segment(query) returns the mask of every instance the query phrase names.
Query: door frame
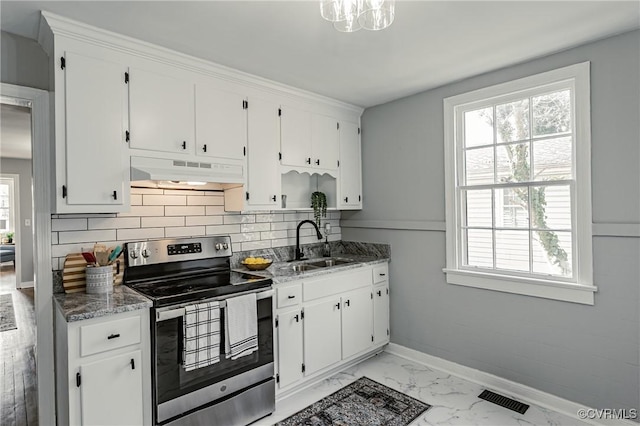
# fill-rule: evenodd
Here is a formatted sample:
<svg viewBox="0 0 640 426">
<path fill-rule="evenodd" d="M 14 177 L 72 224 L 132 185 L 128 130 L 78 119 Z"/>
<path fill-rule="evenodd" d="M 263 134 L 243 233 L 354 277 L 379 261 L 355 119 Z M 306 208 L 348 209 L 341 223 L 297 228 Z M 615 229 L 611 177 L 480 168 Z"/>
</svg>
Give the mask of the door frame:
<svg viewBox="0 0 640 426">
<path fill-rule="evenodd" d="M 14 245 L 15 251 L 14 256 L 15 289 L 18 289 L 22 287 L 22 277 L 21 268 L 22 264 L 21 259 L 21 250 L 22 244 L 18 242 L 21 237 L 20 227 L 22 222 L 20 216 L 20 198 L 19 194 L 20 190 L 19 174 L 0 173 L 0 179 L 10 179 L 12 182 L 11 186 L 12 196 L 12 205 L 11 207 L 14 221 Z"/>
<path fill-rule="evenodd" d="M 0 95 L 30 101 L 31 103 L 33 207 L 33 224 L 36 327 L 36 361 L 38 404 L 38 416 L 40 424 L 55 424 L 55 400 L 53 310 L 53 280 L 51 254 L 51 182 L 53 178 L 51 144 L 53 140 L 50 116 L 53 106 L 48 91 L 10 84 L 0 83 Z"/>
</svg>

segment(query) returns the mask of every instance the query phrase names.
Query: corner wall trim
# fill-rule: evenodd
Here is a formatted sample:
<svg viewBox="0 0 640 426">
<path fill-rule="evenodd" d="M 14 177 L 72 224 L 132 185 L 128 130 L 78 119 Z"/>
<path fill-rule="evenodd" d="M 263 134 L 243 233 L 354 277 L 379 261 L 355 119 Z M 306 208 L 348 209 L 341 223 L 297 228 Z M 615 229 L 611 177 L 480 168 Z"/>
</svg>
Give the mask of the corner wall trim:
<svg viewBox="0 0 640 426">
<path fill-rule="evenodd" d="M 639 426 L 638 424 L 629 420 L 606 420 L 580 419 L 577 414 L 579 410 L 591 408 L 513 381 L 506 379 L 434 356 L 390 342 L 385 350 L 389 353 L 462 378 L 489 388 L 498 392 L 557 412 L 586 423 L 599 426 L 610 425 Z"/>
<path fill-rule="evenodd" d="M 415 221 L 393 220 L 341 220 L 339 225 L 343 228 L 364 228 L 381 229 L 404 230 L 413 230 L 426 231 L 445 232 L 445 221 Z"/>
</svg>

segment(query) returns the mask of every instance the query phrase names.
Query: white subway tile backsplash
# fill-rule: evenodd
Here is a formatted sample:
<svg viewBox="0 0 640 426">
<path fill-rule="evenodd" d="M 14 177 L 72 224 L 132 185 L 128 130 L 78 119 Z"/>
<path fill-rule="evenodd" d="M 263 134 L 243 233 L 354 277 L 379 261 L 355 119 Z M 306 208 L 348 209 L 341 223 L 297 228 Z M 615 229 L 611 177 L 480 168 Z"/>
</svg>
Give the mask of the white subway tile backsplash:
<svg viewBox="0 0 640 426">
<path fill-rule="evenodd" d="M 202 205 L 207 206 L 224 206 L 224 196 L 187 196 L 187 205 L 198 205 L 198 206 Z"/>
<path fill-rule="evenodd" d="M 241 250 L 243 251 L 252 250 L 256 250 L 270 248 L 271 246 L 271 241 L 269 240 L 264 240 L 260 241 L 256 241 L 246 242 L 241 243 Z"/>
<path fill-rule="evenodd" d="M 173 227 L 165 228 L 165 235 L 167 238 L 184 237 L 189 237 L 204 236 L 206 230 L 205 226 L 191 226 L 187 227 Z"/>
<path fill-rule="evenodd" d="M 255 223 L 255 215 L 249 214 L 234 214 L 232 215 L 225 215 L 224 218 L 223 223 L 226 224 L 253 223 Z"/>
<path fill-rule="evenodd" d="M 230 235 L 232 239 L 232 250 L 236 251 L 295 245 L 296 227 L 301 220 L 313 219 L 313 213 L 308 211 L 294 212 L 260 211 L 239 213 L 227 213 L 224 209 L 222 192 L 216 191 L 169 190 L 150 188 L 132 188 L 131 193 L 132 206 L 129 212 L 114 214 L 75 214 L 52 215 L 52 266 L 54 270 L 63 268 L 65 255 L 91 248 L 96 242 L 111 246 L 131 241 L 166 238 L 184 238 L 208 235 Z M 341 240 L 340 212 L 330 212 L 321 224 L 330 223 L 332 227 L 329 241 Z M 319 243 L 312 225 L 305 225 L 300 229 L 301 244 Z"/>
<path fill-rule="evenodd" d="M 117 240 L 122 242 L 126 241 L 145 240 L 145 239 L 162 238 L 164 237 L 164 228 L 139 228 L 137 229 L 123 229 L 117 231 Z"/>
<path fill-rule="evenodd" d="M 118 213 L 118 217 L 131 217 L 138 216 L 136 217 L 149 216 L 165 216 L 165 206 L 132 206 L 129 212 Z"/>
<path fill-rule="evenodd" d="M 116 218 L 92 218 L 88 219 L 88 229 L 112 229 L 135 228 L 140 228 L 140 217 L 118 217 Z"/>
<path fill-rule="evenodd" d="M 80 243 L 86 242 L 87 243 L 95 242 L 105 240 L 116 240 L 116 232 L 115 228 L 110 230 L 96 230 L 74 231 L 69 231 L 59 232 L 58 238 L 59 244 Z"/>
<path fill-rule="evenodd" d="M 74 219 L 62 218 L 57 219 L 52 219 L 51 226 L 53 231 L 65 231 L 86 230 L 88 221 L 87 218 L 78 218 Z"/>
<path fill-rule="evenodd" d="M 206 206 L 206 215 L 222 215 L 226 214 L 224 206 Z"/>
<path fill-rule="evenodd" d="M 161 189 L 153 188 L 144 188 L 132 187 L 131 190 L 131 195 L 138 194 L 162 194 L 165 192 Z"/>
<path fill-rule="evenodd" d="M 223 218 L 220 216 L 187 216 L 186 219 L 186 226 L 207 225 L 219 225 L 223 223 Z"/>
<path fill-rule="evenodd" d="M 220 225 L 206 226 L 206 235 L 224 235 L 229 234 L 240 233 L 240 227 L 239 223 L 234 225 Z"/>
<path fill-rule="evenodd" d="M 165 216 L 201 216 L 205 214 L 205 210 L 204 206 L 165 206 Z"/>
<path fill-rule="evenodd" d="M 270 224 L 266 223 L 250 223 L 248 224 L 244 223 L 246 224 L 241 224 L 241 232 L 244 233 L 262 231 L 266 231 L 270 230 Z"/>
<path fill-rule="evenodd" d="M 143 228 L 164 227 L 176 227 L 185 226 L 185 217 L 175 216 L 164 216 L 162 217 L 143 217 L 141 224 Z"/>
<path fill-rule="evenodd" d="M 176 206 L 182 206 L 186 205 L 186 201 L 187 197 L 183 195 L 143 195 L 143 205 L 153 205 Z"/>
</svg>

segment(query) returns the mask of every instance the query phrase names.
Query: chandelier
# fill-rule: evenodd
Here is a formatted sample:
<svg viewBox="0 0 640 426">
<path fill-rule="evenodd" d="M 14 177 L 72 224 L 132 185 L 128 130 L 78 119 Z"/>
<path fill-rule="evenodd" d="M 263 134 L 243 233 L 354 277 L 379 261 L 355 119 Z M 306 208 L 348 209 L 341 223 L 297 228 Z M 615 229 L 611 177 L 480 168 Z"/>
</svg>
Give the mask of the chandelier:
<svg viewBox="0 0 640 426">
<path fill-rule="evenodd" d="M 335 29 L 342 32 L 353 32 L 362 28 L 375 31 L 384 29 L 391 25 L 394 19 L 395 13 L 395 0 L 320 0 L 321 17 L 333 23 Z"/>
</svg>

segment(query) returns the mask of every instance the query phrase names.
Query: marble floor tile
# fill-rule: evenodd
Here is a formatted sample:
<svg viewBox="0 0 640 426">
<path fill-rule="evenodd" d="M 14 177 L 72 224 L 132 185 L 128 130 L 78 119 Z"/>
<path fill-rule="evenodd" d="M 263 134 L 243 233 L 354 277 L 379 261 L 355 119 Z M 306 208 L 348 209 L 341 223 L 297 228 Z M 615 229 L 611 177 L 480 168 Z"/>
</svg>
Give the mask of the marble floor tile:
<svg viewBox="0 0 640 426">
<path fill-rule="evenodd" d="M 530 425 L 566 426 L 588 424 L 559 413 L 533 405 L 523 415 L 477 398 L 484 388 L 478 384 L 391 354 L 384 352 L 335 375 L 307 389 L 286 398 L 277 403 L 275 412 L 270 416 L 254 424 L 262 426 L 271 425 L 286 418 L 316 401 L 332 393 L 360 377 L 364 376 L 432 405 L 430 409 L 413 422 L 411 426 L 448 425 L 523 426 Z"/>
</svg>

